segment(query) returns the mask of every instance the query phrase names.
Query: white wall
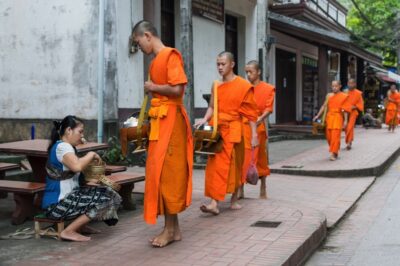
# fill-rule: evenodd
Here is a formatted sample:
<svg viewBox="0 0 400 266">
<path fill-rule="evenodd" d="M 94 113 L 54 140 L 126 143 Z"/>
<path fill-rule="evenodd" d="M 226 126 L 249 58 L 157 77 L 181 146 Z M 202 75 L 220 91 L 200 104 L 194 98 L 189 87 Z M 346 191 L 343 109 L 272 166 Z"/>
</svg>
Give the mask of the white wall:
<svg viewBox="0 0 400 266">
<path fill-rule="evenodd" d="M 202 107 L 207 107 L 207 102 L 202 98 L 202 94 L 208 94 L 210 93 L 213 80 L 220 78 L 216 67 L 216 58 L 217 54 L 223 51 L 225 47 L 225 34 L 224 25 L 198 16 L 193 16 L 193 48 L 194 76 L 195 98 L 195 107 L 199 108 Z"/>
<path fill-rule="evenodd" d="M 117 17 L 116 15 L 117 23 L 117 55 L 118 99 L 118 108 L 139 108 L 143 99 L 143 85 L 144 81 L 143 70 L 143 53 L 140 51 L 132 55 L 128 54 L 129 49 L 128 40 L 133 26 L 143 18 L 143 2 L 134 0 L 120 0 L 116 2 L 117 4 Z"/>
<path fill-rule="evenodd" d="M 61 118 L 68 114 L 74 114 L 87 119 L 96 118 L 97 114 L 96 84 L 97 40 L 97 6 L 93 6 L 92 0 L 72 1 L 55 0 L 50 2 L 45 1 L 2 0 L 0 4 L 0 26 L 0 88 L 2 96 L 0 100 L 0 118 Z"/>
<path fill-rule="evenodd" d="M 195 108 L 202 108 L 207 107 L 206 101 L 202 98 L 202 94 L 210 93 L 212 81 L 220 78 L 216 66 L 216 58 L 217 54 L 225 50 L 225 29 L 224 25 L 198 16 L 193 16 L 193 26 L 194 76 L 195 98 Z M 239 34 L 239 56 L 238 60 L 239 74 L 244 76 L 244 66 L 247 61 L 257 59 L 256 24 L 256 9 L 255 1 L 247 0 L 231 0 L 225 2 L 225 12 L 239 17 L 239 24 L 243 21 L 243 25 L 238 26 L 243 29 Z"/>
</svg>

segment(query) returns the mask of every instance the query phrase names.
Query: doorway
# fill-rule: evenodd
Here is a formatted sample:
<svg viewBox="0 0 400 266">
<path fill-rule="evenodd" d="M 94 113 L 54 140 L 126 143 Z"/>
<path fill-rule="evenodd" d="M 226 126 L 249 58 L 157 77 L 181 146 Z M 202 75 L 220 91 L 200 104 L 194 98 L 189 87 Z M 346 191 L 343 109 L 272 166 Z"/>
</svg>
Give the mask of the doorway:
<svg viewBox="0 0 400 266">
<path fill-rule="evenodd" d="M 285 123 L 296 123 L 296 54 L 294 53 L 283 50 L 277 48 L 276 51 L 276 123 L 280 124 Z"/>
<path fill-rule="evenodd" d="M 226 14 L 225 17 L 225 50 L 232 53 L 234 55 L 235 59 L 234 73 L 238 74 L 238 19 L 237 17 Z"/>
</svg>

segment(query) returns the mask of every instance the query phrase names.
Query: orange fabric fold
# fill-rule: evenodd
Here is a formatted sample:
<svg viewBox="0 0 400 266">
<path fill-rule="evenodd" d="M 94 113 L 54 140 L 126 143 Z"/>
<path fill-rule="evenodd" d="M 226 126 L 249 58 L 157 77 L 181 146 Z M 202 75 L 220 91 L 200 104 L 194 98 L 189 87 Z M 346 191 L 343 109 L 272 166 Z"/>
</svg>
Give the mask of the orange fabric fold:
<svg viewBox="0 0 400 266">
<path fill-rule="evenodd" d="M 270 170 L 268 166 L 267 151 L 266 142 L 268 137 L 268 133 L 266 129 L 264 121 L 257 126 L 257 133 L 260 145 L 254 149 L 254 160 L 257 167 L 258 173 L 260 177 L 270 175 Z M 254 99 L 256 103 L 259 116 L 268 111 L 272 113 L 273 109 L 275 93 L 275 87 L 265 82 L 262 81 L 254 87 Z M 243 133 L 245 141 L 245 155 L 243 167 L 242 182 L 245 182 L 248 169 L 250 165 L 251 161 L 251 129 L 247 119 L 243 119 Z"/>
<path fill-rule="evenodd" d="M 256 121 L 258 116 L 252 85 L 241 77 L 237 77 L 231 81 L 222 83 L 218 86 L 218 128 L 223 141 L 223 146 L 222 151 L 212 156 L 208 157 L 205 176 L 205 196 L 209 197 L 216 200 L 223 200 L 226 194 L 235 192 L 238 187 L 242 184 L 242 175 L 244 155 L 244 145 L 242 129 L 242 118 L 245 117 L 251 121 Z"/>
<path fill-rule="evenodd" d="M 345 140 L 347 144 L 353 141 L 354 139 L 354 129 L 355 125 L 359 112 L 363 112 L 364 110 L 364 102 L 362 97 L 362 93 L 359 89 L 348 90 L 348 97 L 345 102 L 343 106 L 343 108 L 349 115 L 348 121 L 347 124 L 345 131 L 346 138 Z M 353 109 L 353 106 L 357 107 L 355 108 L 357 109 Z"/>
<path fill-rule="evenodd" d="M 190 123 L 186 111 L 182 104 L 183 91 L 179 97 L 168 97 L 153 93 L 152 106 L 149 113 L 152 122 L 150 130 L 150 134 L 153 138 L 149 142 L 148 153 L 146 163 L 146 173 L 144 203 L 144 220 L 150 224 L 155 224 L 158 215 L 167 212 L 171 214 L 179 213 L 191 204 L 192 186 L 193 148 L 193 142 Z M 150 67 L 150 75 L 153 83 L 163 85 L 168 84 L 172 86 L 181 84 L 185 85 L 187 80 L 183 67 L 182 55 L 175 49 L 167 47 L 160 51 L 153 60 Z"/>
<path fill-rule="evenodd" d="M 397 113 L 399 108 L 398 109 L 400 102 L 400 93 L 396 92 L 393 93 L 389 93 L 391 94 L 387 97 L 391 100 L 395 102 L 393 102 L 389 101 L 386 107 L 385 123 L 388 125 L 398 126 L 399 121 Z"/>
<path fill-rule="evenodd" d="M 348 95 L 342 92 L 337 92 L 339 93 L 334 94 L 328 98 L 328 111 L 326 117 L 326 138 L 328 142 L 330 148 L 330 152 L 338 154 L 340 147 L 340 138 L 344 120 L 343 115 L 343 106 L 348 96 Z"/>
</svg>

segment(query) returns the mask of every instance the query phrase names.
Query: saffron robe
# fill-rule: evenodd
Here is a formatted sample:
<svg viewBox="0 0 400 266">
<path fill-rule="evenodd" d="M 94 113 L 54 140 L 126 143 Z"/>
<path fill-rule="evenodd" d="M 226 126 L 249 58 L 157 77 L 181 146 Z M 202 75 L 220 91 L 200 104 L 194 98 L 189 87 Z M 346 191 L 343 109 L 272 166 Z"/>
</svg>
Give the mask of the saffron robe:
<svg viewBox="0 0 400 266">
<path fill-rule="evenodd" d="M 270 170 L 268 166 L 267 143 L 268 133 L 266 129 L 265 123 L 263 120 L 257 127 L 257 133 L 259 142 L 259 146 L 252 150 L 251 145 L 251 129 L 247 119 L 245 117 L 243 121 L 245 144 L 245 157 L 243 167 L 242 182 L 244 183 L 246 179 L 247 172 L 250 165 L 253 157 L 254 163 L 256 164 L 258 173 L 260 177 L 266 176 L 270 175 Z M 254 87 L 254 99 L 256 103 L 259 116 L 261 116 L 264 112 L 269 111 L 271 114 L 273 111 L 274 100 L 275 94 L 275 87 L 265 82 L 262 81 Z"/>
<path fill-rule="evenodd" d="M 251 121 L 256 121 L 258 114 L 256 104 L 254 100 L 254 94 L 252 85 L 247 81 L 240 77 L 236 76 L 233 80 L 219 84 L 218 87 L 218 129 L 223 141 L 223 147 L 222 151 L 214 155 L 208 157 L 205 176 L 205 196 L 209 197 L 215 200 L 222 201 L 227 193 L 234 193 L 242 183 L 242 174 L 244 155 L 244 146 L 242 122 L 242 118 L 244 117 Z"/>
<path fill-rule="evenodd" d="M 345 140 L 347 144 L 351 143 L 354 139 L 354 129 L 357 117 L 358 117 L 359 112 L 363 112 L 364 110 L 364 102 L 362 97 L 362 93 L 359 89 L 348 90 L 348 97 L 344 104 L 343 109 L 349 114 L 348 119 L 347 125 L 345 129 L 345 132 L 346 136 Z M 352 109 L 353 106 L 357 107 L 355 108 L 357 109 Z"/>
<path fill-rule="evenodd" d="M 328 104 L 328 109 L 326 117 L 326 138 L 329 145 L 329 151 L 332 153 L 338 154 L 340 147 L 341 132 L 343 127 L 344 118 L 343 115 L 343 107 L 345 102 L 348 97 L 347 93 L 339 92 L 330 96 L 329 95 L 327 106 Z"/>
<path fill-rule="evenodd" d="M 397 126 L 399 122 L 399 120 L 397 114 L 398 110 L 398 106 L 400 103 L 400 93 L 396 91 L 397 92 L 392 93 L 390 92 L 388 96 L 388 99 L 395 101 L 395 102 L 388 101 L 388 103 L 386 107 L 386 110 L 385 123 L 390 126 Z"/>
<path fill-rule="evenodd" d="M 190 123 L 182 101 L 183 93 L 179 97 L 164 96 L 153 92 L 149 114 L 151 127 L 150 132 L 148 154 L 146 162 L 146 172 L 144 202 L 144 220 L 150 224 L 156 224 L 157 214 L 176 214 L 184 210 L 191 204 L 192 184 L 193 150 L 193 142 Z M 181 84 L 185 85 L 188 81 L 184 72 L 183 60 L 181 55 L 178 50 L 172 48 L 166 47 L 159 52 L 153 60 L 150 67 L 150 76 L 153 83 L 163 85 L 168 84 L 172 86 Z"/>
</svg>

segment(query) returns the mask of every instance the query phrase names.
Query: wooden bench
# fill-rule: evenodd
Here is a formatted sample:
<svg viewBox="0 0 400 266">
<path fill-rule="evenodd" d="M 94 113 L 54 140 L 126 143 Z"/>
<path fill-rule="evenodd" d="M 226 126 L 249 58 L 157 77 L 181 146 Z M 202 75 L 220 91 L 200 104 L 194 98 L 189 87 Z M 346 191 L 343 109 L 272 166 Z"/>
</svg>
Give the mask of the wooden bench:
<svg viewBox="0 0 400 266">
<path fill-rule="evenodd" d="M 124 172 L 128 169 L 127 168 L 126 166 L 112 165 L 106 165 L 105 172 L 106 175 L 110 175 L 114 173 L 123 172 Z"/>
<path fill-rule="evenodd" d="M 134 210 L 136 209 L 136 205 L 133 199 L 132 198 L 132 192 L 134 188 L 134 184 L 138 182 L 141 182 L 145 180 L 145 175 L 140 173 L 129 172 L 125 172 L 123 173 L 117 173 L 107 177 L 111 179 L 111 180 L 121 185 L 121 188 L 119 192 L 122 198 L 122 205 L 124 209 L 129 210 Z"/>
<path fill-rule="evenodd" d="M 5 177 L 6 171 L 19 169 L 21 167 L 17 164 L 11 163 L 6 163 L 0 162 L 0 180 L 3 180 Z M 7 196 L 7 192 L 2 191 L 1 193 L 0 191 L 0 198 L 6 198 Z"/>
<path fill-rule="evenodd" d="M 9 192 L 14 193 L 14 200 L 16 204 L 15 210 L 12 215 L 12 224 L 16 225 L 21 224 L 27 219 L 33 216 L 36 210 L 33 204 L 33 200 L 36 193 L 44 191 L 45 187 L 45 183 L 27 182 L 16 181 L 4 180 L 0 180 L 0 191 Z"/>
<path fill-rule="evenodd" d="M 45 214 L 39 214 L 34 217 L 34 221 L 35 237 L 37 239 L 41 238 L 41 236 L 47 236 L 56 237 L 58 241 L 59 240 L 63 240 L 61 238 L 61 232 L 64 230 L 65 224 L 64 220 L 53 220 L 46 217 Z M 54 231 L 52 227 L 50 227 L 42 228 L 41 225 L 42 223 L 51 224 L 56 226 L 56 231 Z"/>
</svg>

